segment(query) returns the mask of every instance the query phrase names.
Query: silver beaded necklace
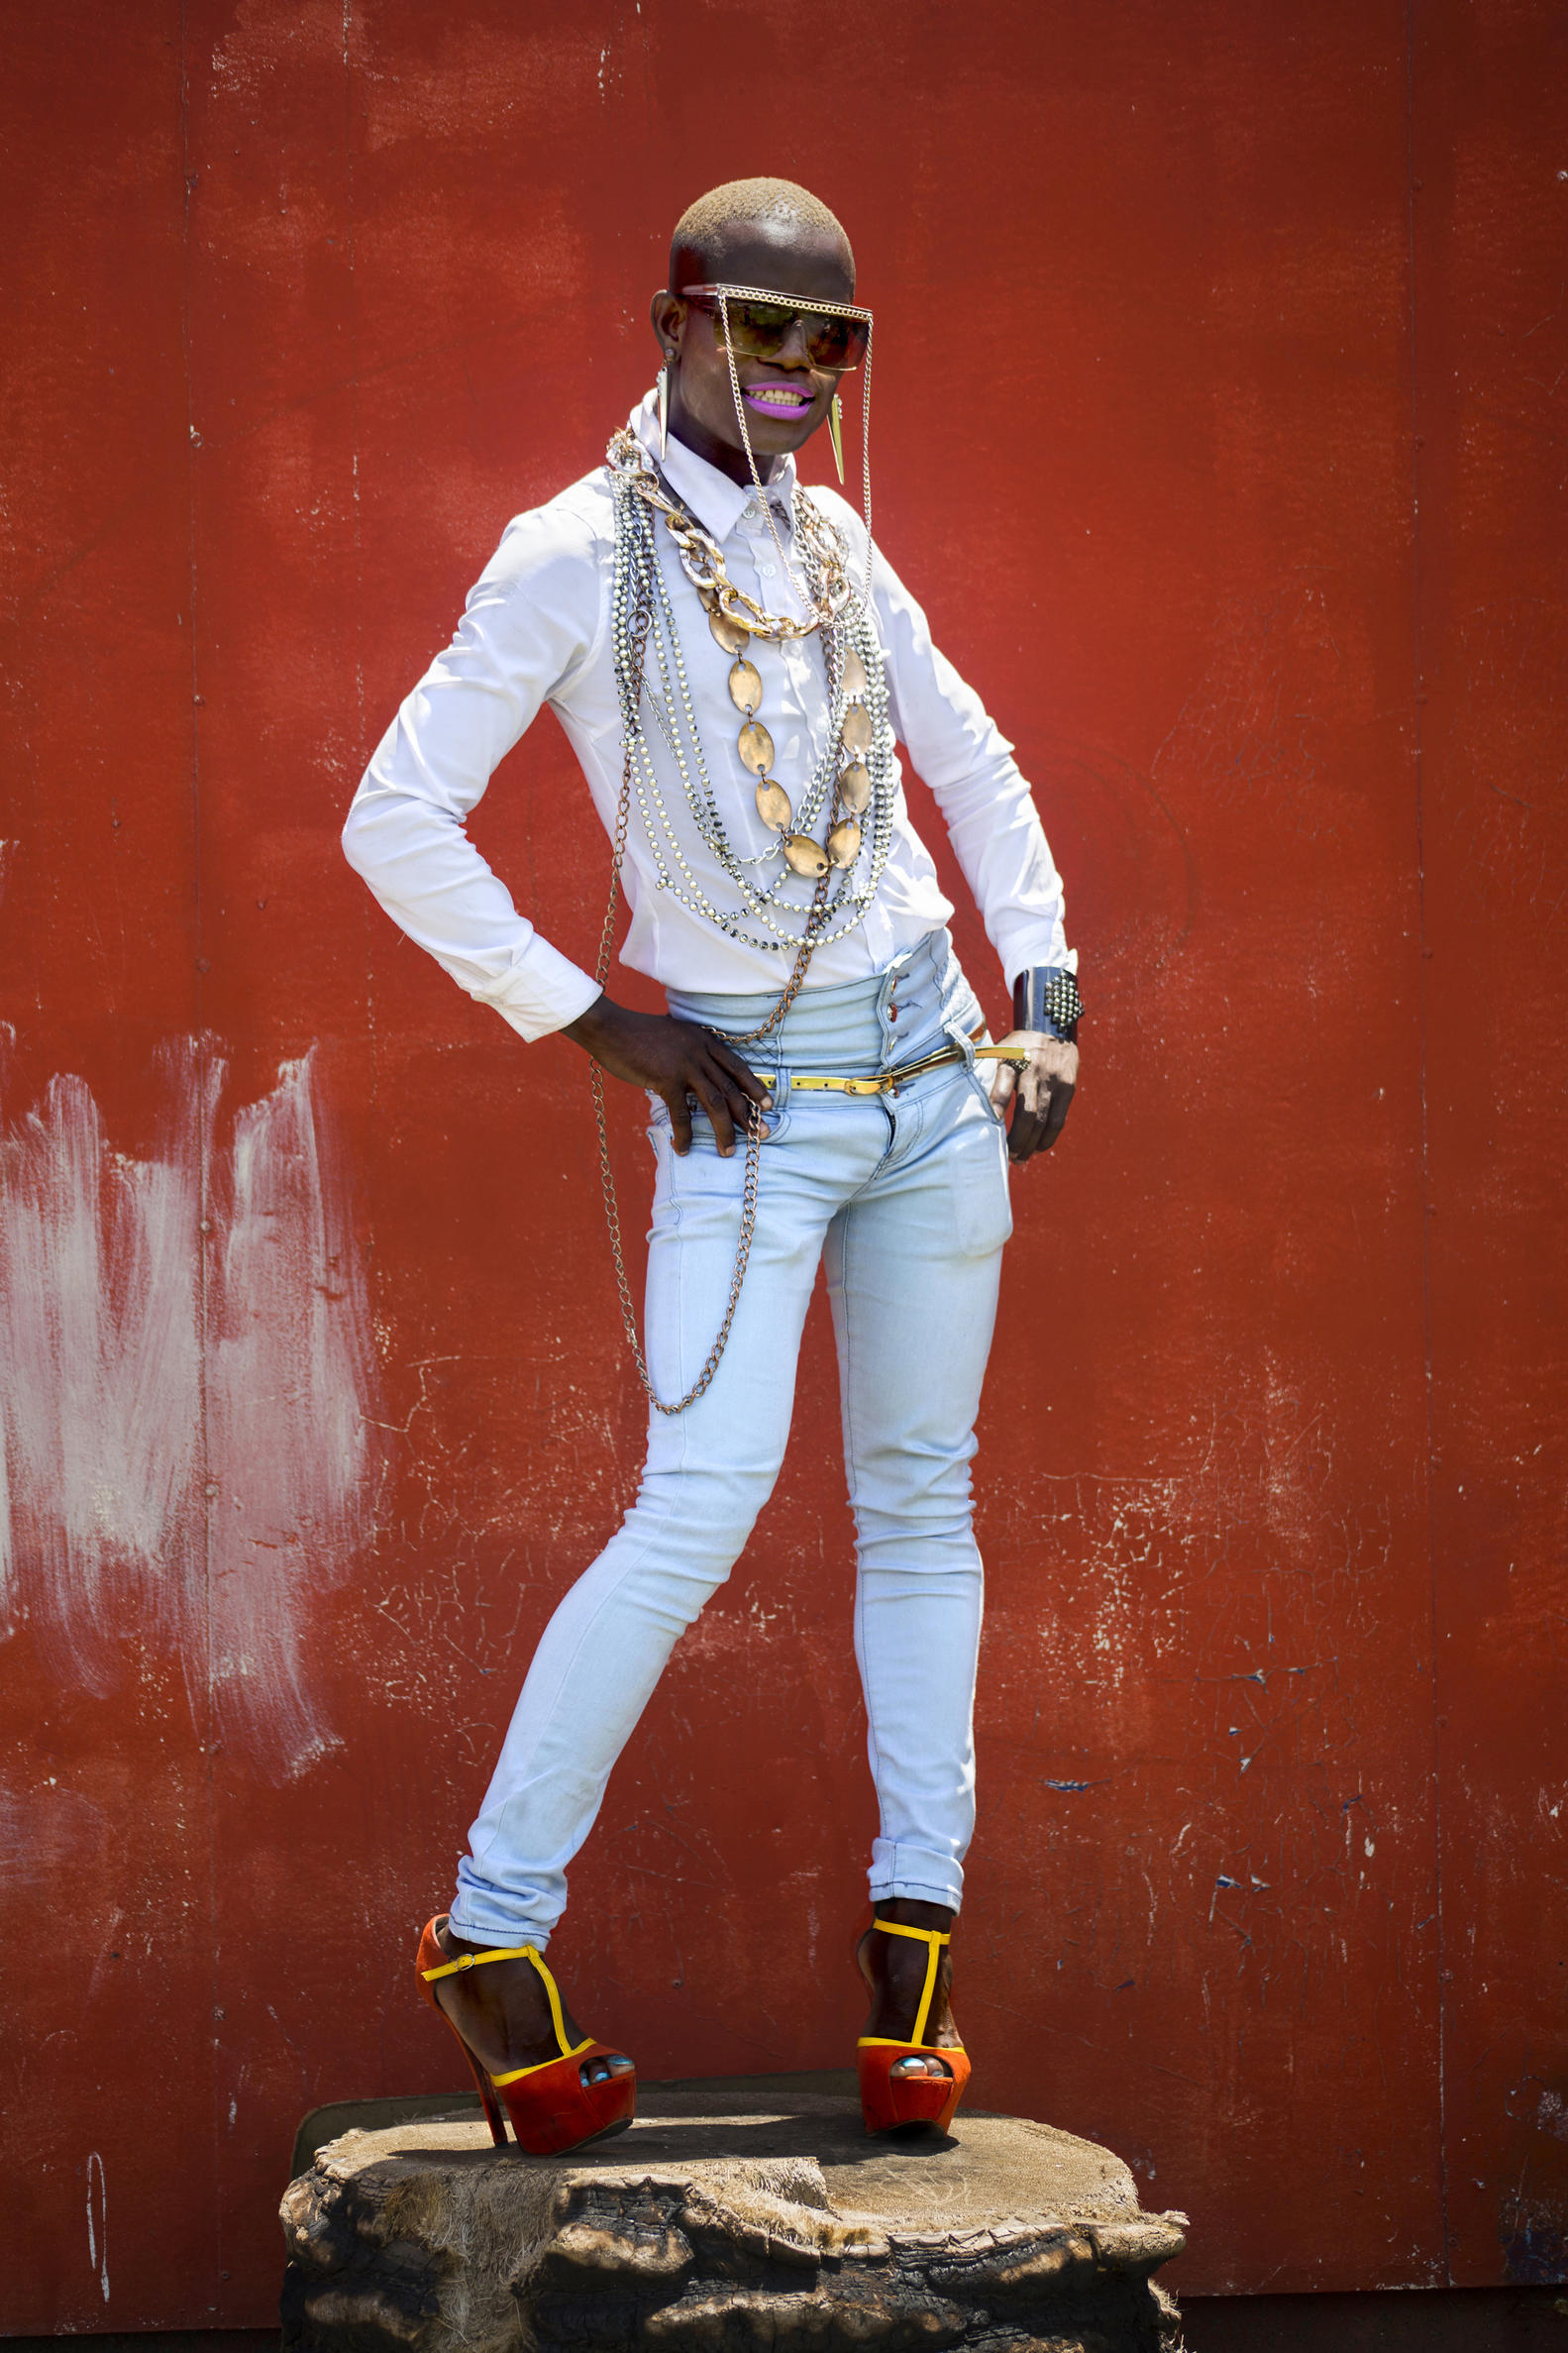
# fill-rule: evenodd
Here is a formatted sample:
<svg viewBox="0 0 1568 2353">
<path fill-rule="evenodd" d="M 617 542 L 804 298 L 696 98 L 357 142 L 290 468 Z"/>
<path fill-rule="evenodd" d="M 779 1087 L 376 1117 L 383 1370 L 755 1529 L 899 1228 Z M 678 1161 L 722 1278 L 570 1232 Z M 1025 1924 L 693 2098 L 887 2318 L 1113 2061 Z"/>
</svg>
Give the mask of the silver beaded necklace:
<svg viewBox="0 0 1568 2353">
<path fill-rule="evenodd" d="M 758 1027 L 728 1042 L 749 1044 L 777 1030 L 789 1011 L 817 946 L 846 936 L 862 922 L 879 887 L 890 845 L 895 783 L 889 691 L 869 604 L 852 587 L 841 536 L 797 485 L 792 518 L 812 619 L 773 615 L 730 583 L 718 544 L 669 494 L 636 437 L 623 429 L 608 447 L 615 519 L 612 637 L 623 745 L 622 781 L 612 847 L 610 888 L 595 969 L 601 989 L 607 981 L 632 802 L 635 798 L 660 886 L 733 940 L 794 959 L 776 1006 Z M 703 752 L 678 624 L 655 543 L 656 514 L 663 514 L 686 576 L 704 602 L 713 639 L 733 660 L 730 695 L 746 715 L 739 748 L 757 778 L 756 806 L 777 839 L 761 856 L 743 856 L 731 842 Z M 755 722 L 761 679 L 745 657 L 750 644 L 820 634 L 831 714 L 826 747 L 793 802 L 772 776 L 772 737 Z M 657 1413 L 677 1416 L 707 1390 L 725 1352 L 746 1272 L 756 1222 L 762 1124 L 754 1114 L 748 1125 L 739 1230 L 727 1304 L 712 1346 L 693 1384 L 678 1400 L 659 1397 L 640 1341 L 611 1164 L 602 1072 L 590 1061 L 601 1182 L 622 1321 L 642 1385 Z M 690 869 L 665 799 L 644 718 L 647 711 L 670 750 L 697 832 L 734 893 L 734 904 L 718 907 Z M 789 876 L 816 877 L 811 901 L 803 908 L 780 897 Z M 826 840 L 817 843 L 814 829 L 826 818 Z"/>
<path fill-rule="evenodd" d="M 843 938 L 862 922 L 880 884 L 890 846 L 895 789 L 889 697 L 882 653 L 870 612 L 849 582 L 840 535 L 798 485 L 793 496 L 794 529 L 813 619 L 800 623 L 767 614 L 731 588 L 718 544 L 669 495 L 635 437 L 623 432 L 611 444 L 609 460 L 616 515 L 612 630 L 617 690 L 630 778 L 660 886 L 735 941 L 771 953 L 797 952 L 809 936 L 812 949 Z M 759 639 L 817 633 L 822 641 L 830 719 L 826 745 L 792 803 L 780 792 L 784 816 L 774 843 L 759 855 L 745 855 L 732 843 L 702 747 L 677 619 L 655 545 L 656 517 L 664 514 L 683 567 L 710 611 Z M 858 855 L 836 871 L 836 887 L 802 907 L 780 896 L 792 871 L 790 845 L 812 846 L 825 816 L 829 843 L 844 820 L 843 781 L 856 774 Z M 666 802 L 645 719 L 650 717 L 675 761 L 690 819 L 735 896 L 719 906 L 691 870 Z M 846 761 L 846 723 L 870 739 Z M 826 845 L 816 852 L 825 871 L 830 861 Z"/>
</svg>

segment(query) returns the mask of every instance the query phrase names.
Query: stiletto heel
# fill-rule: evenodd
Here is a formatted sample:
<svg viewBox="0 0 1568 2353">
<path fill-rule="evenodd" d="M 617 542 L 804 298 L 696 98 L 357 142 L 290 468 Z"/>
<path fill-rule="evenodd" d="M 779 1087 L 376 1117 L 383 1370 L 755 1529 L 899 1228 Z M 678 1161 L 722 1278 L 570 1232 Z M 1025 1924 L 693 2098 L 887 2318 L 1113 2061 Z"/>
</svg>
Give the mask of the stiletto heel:
<svg viewBox="0 0 1568 2353">
<path fill-rule="evenodd" d="M 507 2142 L 505 2115 L 487 2075 L 455 2027 L 453 2028 L 474 2080 L 493 2143 L 503 2148 Z M 447 2025 L 452 2026 L 452 2020 L 446 2019 Z"/>
<path fill-rule="evenodd" d="M 857 2045 L 857 2070 L 866 2130 L 873 2134 L 907 2125 L 926 2124 L 944 2132 L 950 2127 L 971 2076 L 971 2064 L 962 2046 L 937 2046 L 923 2040 L 936 1989 L 942 1948 L 951 1942 L 950 1933 L 908 1927 L 874 1917 L 873 1930 L 920 1941 L 928 1946 L 925 1978 L 911 2041 L 863 2035 Z M 950 2072 L 944 2077 L 926 2073 L 897 2077 L 892 2072 L 901 2060 L 916 2056 L 936 2056 Z M 873 1992 L 877 1990 L 858 1948 L 857 1962 Z"/>
<path fill-rule="evenodd" d="M 457 2038 L 473 2074 L 494 2144 L 504 2147 L 508 2119 L 519 2146 L 531 2154 L 554 2155 L 625 2129 L 634 2120 L 636 2104 L 636 2069 L 626 2068 L 595 2083 L 586 2082 L 583 2071 L 596 2059 L 623 2056 L 591 2037 L 575 2045 L 569 2044 L 558 1986 L 537 1949 L 530 1945 L 449 1957 L 436 1936 L 445 1916 L 436 1916 L 425 1926 L 415 1964 L 423 1993 Z M 434 1981 L 477 1966 L 513 1959 L 528 1959 L 544 1984 L 559 2052 L 556 2058 L 495 2076 L 489 2075 L 438 1998 Z"/>
</svg>

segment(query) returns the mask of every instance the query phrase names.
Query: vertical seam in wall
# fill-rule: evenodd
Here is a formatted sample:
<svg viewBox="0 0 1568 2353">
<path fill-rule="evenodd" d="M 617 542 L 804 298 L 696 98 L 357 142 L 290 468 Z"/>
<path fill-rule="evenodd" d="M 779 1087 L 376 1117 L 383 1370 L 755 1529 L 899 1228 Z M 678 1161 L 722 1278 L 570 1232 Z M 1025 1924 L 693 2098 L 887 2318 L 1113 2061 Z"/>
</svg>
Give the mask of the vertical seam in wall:
<svg viewBox="0 0 1568 2353">
<path fill-rule="evenodd" d="M 1428 1063 L 1427 924 L 1426 920 L 1423 710 L 1424 685 L 1420 503 L 1420 419 L 1417 315 L 1416 164 L 1414 75 L 1415 0 L 1406 0 L 1407 191 L 1409 295 L 1408 319 L 1411 427 L 1411 603 L 1413 673 L 1412 713 L 1417 898 L 1417 1031 L 1419 1129 L 1421 1314 L 1425 1419 L 1424 1476 L 1428 1570 L 1434 1899 L 1436 1927 L 1437 2064 L 1437 2175 L 1443 2283 L 1453 2286 L 1447 2173 L 1446 2096 L 1447 2016 L 1439 1706 L 1439 1643 L 1434 1496 L 1434 1384 L 1432 1339 Z"/>
<path fill-rule="evenodd" d="M 367 759 L 366 736 L 364 587 L 362 487 L 362 421 L 358 332 L 354 157 L 353 0 L 343 0 L 341 22 L 343 80 L 344 193 L 344 238 L 347 272 L 346 324 L 348 345 L 350 397 L 355 687 L 355 730 L 351 800 L 356 793 Z M 367 1056 L 367 1095 L 374 1132 L 380 1129 L 380 1066 L 374 996 L 374 924 L 377 913 L 367 890 L 358 889 L 364 950 L 364 996 Z M 372 1293 L 378 1279 L 379 1261 L 373 1213 L 366 1221 L 366 1242 Z"/>
<path fill-rule="evenodd" d="M 357 307 L 352 56 L 353 0 L 343 0 L 341 24 L 344 103 L 344 230 L 347 272 L 347 325 L 351 427 L 351 491 L 354 562 L 355 729 L 354 782 L 356 791 L 367 756 L 366 738 L 363 526 L 361 470 L 362 436 Z M 370 1104 L 374 1110 L 379 1104 L 379 1065 L 371 967 L 373 959 L 371 906 L 367 892 L 359 893 L 366 953 L 365 974 Z"/>
<path fill-rule="evenodd" d="M 198 1129 L 196 1269 L 197 1319 L 198 1441 L 203 1602 L 202 1720 L 199 1726 L 207 1852 L 208 2047 L 212 2052 L 213 2287 L 221 2275 L 223 2251 L 223 2200 L 218 2192 L 222 2152 L 220 2088 L 216 2039 L 209 2031 L 217 2008 L 218 1951 L 217 1863 L 212 1629 L 211 1462 L 208 1383 L 211 1168 L 209 1123 L 202 1118 Z M 197 461 L 200 443 L 194 412 L 192 297 L 193 198 L 189 112 L 188 0 L 179 0 L 179 97 L 182 203 L 181 360 L 185 394 L 187 484 L 187 610 L 190 686 L 190 864 L 193 910 L 193 967 L 195 1026 L 199 1037 L 204 1035 L 203 936 L 200 814 L 200 715 L 197 635 Z M 207 2310 L 221 2318 L 214 2303 Z"/>
</svg>

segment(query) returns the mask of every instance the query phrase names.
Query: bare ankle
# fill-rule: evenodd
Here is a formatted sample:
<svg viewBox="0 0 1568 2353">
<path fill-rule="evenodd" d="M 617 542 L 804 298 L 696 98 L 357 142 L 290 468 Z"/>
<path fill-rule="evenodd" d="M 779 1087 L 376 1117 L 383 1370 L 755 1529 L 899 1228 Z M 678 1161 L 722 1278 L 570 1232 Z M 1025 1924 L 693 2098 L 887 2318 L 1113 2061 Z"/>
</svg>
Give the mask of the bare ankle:
<svg viewBox="0 0 1568 2353">
<path fill-rule="evenodd" d="M 874 1905 L 875 1917 L 889 1921 L 896 1925 L 941 1933 L 950 1933 L 957 1916 L 955 1908 L 919 1899 L 896 1897 L 878 1901 Z"/>
</svg>

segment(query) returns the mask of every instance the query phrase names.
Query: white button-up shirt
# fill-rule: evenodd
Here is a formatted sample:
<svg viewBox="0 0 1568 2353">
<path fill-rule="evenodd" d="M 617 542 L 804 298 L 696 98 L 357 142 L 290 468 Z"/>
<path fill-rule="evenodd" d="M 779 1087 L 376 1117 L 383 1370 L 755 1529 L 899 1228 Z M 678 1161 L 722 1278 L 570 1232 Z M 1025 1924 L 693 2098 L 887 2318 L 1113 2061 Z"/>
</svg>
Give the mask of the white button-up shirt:
<svg viewBox="0 0 1568 2353">
<path fill-rule="evenodd" d="M 344 827 L 344 851 L 389 915 L 473 997 L 490 1004 L 528 1040 L 575 1020 L 600 994 L 594 980 L 543 938 L 467 836 L 465 823 L 499 764 L 547 701 L 566 730 L 606 832 L 613 832 L 624 761 L 611 624 L 615 538 L 610 473 L 601 467 L 543 506 L 514 518 L 470 598 L 455 636 L 405 701 L 370 761 Z M 1007 980 L 1031 965 L 1073 965 L 1063 934 L 1063 890 L 1025 781 L 981 701 L 933 645 L 924 614 L 878 550 L 872 572 L 876 627 L 885 652 L 894 730 L 932 791 Z M 670 986 L 692 992 L 751 993 L 784 986 L 793 958 L 733 939 L 665 887 L 634 798 L 624 876 L 631 924 L 620 960 Z M 733 849 L 754 857 L 777 841 L 755 810 L 755 782 L 735 748 L 742 718 L 728 692 L 729 667 L 661 517 L 654 541 L 678 628 L 703 756 Z M 767 489 L 773 530 L 757 499 L 671 436 L 663 470 L 673 490 L 721 547 L 730 579 L 772 612 L 801 611 L 772 532 L 791 551 L 792 459 L 783 460 Z M 878 892 L 861 925 L 814 953 L 806 986 L 835 986 L 880 972 L 953 913 L 897 785 L 889 850 Z M 765 686 L 761 716 L 776 742 L 776 779 L 796 799 L 826 746 L 830 714 L 821 647 L 816 635 L 751 647 Z M 735 890 L 701 838 L 662 731 L 646 731 L 664 802 L 691 875 L 713 907 L 739 911 Z M 864 522 L 840 495 L 814 486 L 811 495 L 848 539 L 852 577 L 865 582 L 868 546 Z M 658 448 L 651 394 L 631 419 L 646 448 Z M 779 896 L 804 913 L 813 886 L 792 876 Z"/>
</svg>

